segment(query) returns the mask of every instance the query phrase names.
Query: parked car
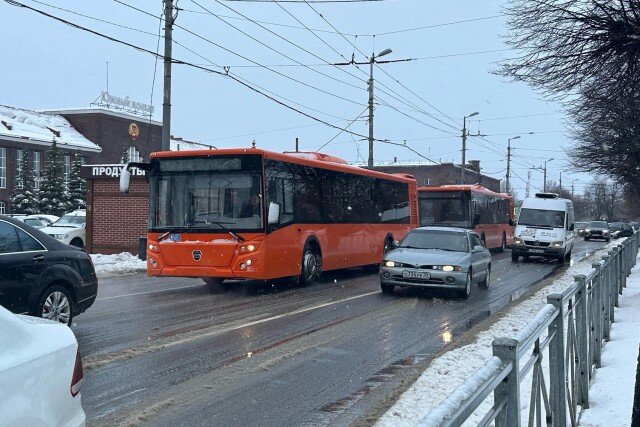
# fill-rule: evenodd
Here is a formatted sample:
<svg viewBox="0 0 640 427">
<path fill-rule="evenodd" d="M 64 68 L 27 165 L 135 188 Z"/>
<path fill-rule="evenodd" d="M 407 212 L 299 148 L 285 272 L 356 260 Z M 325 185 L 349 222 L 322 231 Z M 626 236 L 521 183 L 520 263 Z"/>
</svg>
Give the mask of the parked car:
<svg viewBox="0 0 640 427">
<path fill-rule="evenodd" d="M 45 227 L 45 225 L 40 219 L 36 218 L 31 218 L 26 216 L 24 217 L 16 217 L 14 218 L 23 222 L 32 227 L 40 229 Z"/>
<path fill-rule="evenodd" d="M 81 248 L 85 248 L 85 234 L 86 212 L 85 210 L 78 210 L 66 214 L 50 226 L 42 229 L 42 231 L 64 243 Z"/>
<path fill-rule="evenodd" d="M 36 218 L 40 220 L 45 226 L 49 226 L 59 220 L 60 217 L 54 215 L 40 214 L 34 214 L 32 215 L 28 215 L 27 218 Z"/>
<path fill-rule="evenodd" d="M 588 225 L 588 222 L 575 222 L 575 231 L 579 237 L 584 235 L 584 232 Z"/>
<path fill-rule="evenodd" d="M 73 318 L 91 306 L 96 299 L 98 283 L 94 267 L 89 255 L 81 249 L 62 243 L 44 233 L 17 220 L 0 215 L 0 305 L 16 313 L 24 313 L 57 321 L 62 323 L 71 324 Z"/>
<path fill-rule="evenodd" d="M 609 229 L 607 221 L 591 221 L 585 230 L 584 236 L 584 240 L 588 241 L 592 239 L 603 239 L 609 242 L 611 237 L 609 233 Z"/>
<path fill-rule="evenodd" d="M 633 235 L 634 231 L 630 224 L 620 222 L 613 222 L 609 224 L 609 231 L 611 238 L 629 237 Z"/>
<path fill-rule="evenodd" d="M 0 376 L 0 426 L 84 426 L 86 419 L 81 403 L 80 391 L 83 377 L 82 363 L 76 339 L 72 331 L 63 325 L 53 322 L 26 316 L 18 316 L 1 307 L 0 309 Z"/>
<path fill-rule="evenodd" d="M 467 229 L 447 227 L 421 227 L 410 231 L 400 243 L 395 244 L 396 248 L 386 254 L 382 261 L 379 275 L 382 292 L 393 293 L 395 286 L 456 290 L 461 297 L 466 298 L 470 295 L 472 284 L 477 283 L 481 287 L 486 288 L 490 285 L 491 269 L 491 254 L 484 246 L 478 234 Z"/>
</svg>

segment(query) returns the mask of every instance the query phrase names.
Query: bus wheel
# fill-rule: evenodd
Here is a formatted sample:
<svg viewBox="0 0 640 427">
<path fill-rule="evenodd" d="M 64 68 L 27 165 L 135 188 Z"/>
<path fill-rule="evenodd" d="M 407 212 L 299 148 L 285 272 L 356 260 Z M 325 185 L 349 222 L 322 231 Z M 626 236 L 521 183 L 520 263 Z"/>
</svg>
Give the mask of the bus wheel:
<svg viewBox="0 0 640 427">
<path fill-rule="evenodd" d="M 231 284 L 227 283 L 224 282 L 224 279 L 218 278 L 212 278 L 208 277 L 206 278 L 202 278 L 205 283 L 210 290 L 215 291 L 221 290 L 225 291 L 230 289 L 231 288 Z"/>
<path fill-rule="evenodd" d="M 499 253 L 504 253 L 506 249 L 506 236 L 503 232 L 502 239 L 501 247 L 498 250 Z"/>
<path fill-rule="evenodd" d="M 300 278 L 299 282 L 301 286 L 309 286 L 316 282 L 319 275 L 320 270 L 319 266 L 320 262 L 320 255 L 316 253 L 316 252 L 312 246 L 307 244 L 303 250 L 301 272 Z"/>
</svg>

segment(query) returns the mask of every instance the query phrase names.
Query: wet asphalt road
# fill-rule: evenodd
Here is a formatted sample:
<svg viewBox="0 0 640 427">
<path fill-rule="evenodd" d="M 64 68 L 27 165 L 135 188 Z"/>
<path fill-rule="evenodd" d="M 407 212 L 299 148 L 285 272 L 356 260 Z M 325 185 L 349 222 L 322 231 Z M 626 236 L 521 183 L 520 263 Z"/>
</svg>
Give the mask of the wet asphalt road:
<svg viewBox="0 0 640 427">
<path fill-rule="evenodd" d="M 504 307 L 541 279 L 563 269 L 556 263 L 544 260 L 513 264 L 508 253 L 493 255 L 493 281 L 488 291 L 474 287 L 468 300 L 404 289 L 388 296 L 380 292 L 377 276 L 357 269 L 326 273 L 322 281 L 309 288 L 299 288 L 287 283 L 240 283 L 228 292 L 212 292 L 198 280 L 174 278 L 150 278 L 140 275 L 101 280 L 98 298 L 94 306 L 75 320 L 73 329 L 78 339 L 85 366 L 85 380 L 82 391 L 82 398 L 89 425 L 144 424 L 155 425 L 305 425 L 348 424 L 368 411 L 383 397 L 384 384 L 390 382 L 403 369 L 431 356 L 470 327 Z M 604 243 L 579 241 L 574 250 L 574 259 L 579 259 L 601 247 Z"/>
</svg>

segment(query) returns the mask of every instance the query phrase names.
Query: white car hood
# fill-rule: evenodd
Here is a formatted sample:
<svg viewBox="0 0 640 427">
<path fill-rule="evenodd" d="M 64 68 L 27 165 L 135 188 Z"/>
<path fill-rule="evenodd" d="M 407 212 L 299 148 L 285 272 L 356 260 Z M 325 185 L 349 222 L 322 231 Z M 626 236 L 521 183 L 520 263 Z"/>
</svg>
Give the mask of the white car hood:
<svg viewBox="0 0 640 427">
<path fill-rule="evenodd" d="M 81 228 L 69 227 L 62 227 L 58 226 L 54 227 L 49 226 L 51 227 L 46 227 L 39 230 L 43 232 L 50 235 L 61 235 L 68 234 L 75 231 L 80 230 L 81 230 Z"/>
<path fill-rule="evenodd" d="M 562 227 L 550 229 L 541 229 L 532 227 L 524 226 L 517 226 L 515 231 L 514 236 L 522 238 L 526 240 L 553 241 L 563 240 L 565 236 L 565 231 Z"/>
</svg>

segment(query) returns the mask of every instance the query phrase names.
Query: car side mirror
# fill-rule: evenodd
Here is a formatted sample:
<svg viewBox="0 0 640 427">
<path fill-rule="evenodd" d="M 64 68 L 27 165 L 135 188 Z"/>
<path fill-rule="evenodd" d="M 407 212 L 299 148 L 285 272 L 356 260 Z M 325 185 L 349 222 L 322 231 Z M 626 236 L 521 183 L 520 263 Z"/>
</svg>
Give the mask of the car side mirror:
<svg viewBox="0 0 640 427">
<path fill-rule="evenodd" d="M 475 246 L 473 250 L 474 253 L 483 252 L 485 250 L 484 246 L 478 245 L 479 246 Z"/>
<path fill-rule="evenodd" d="M 569 228 L 569 231 L 574 231 L 575 229 L 575 225 L 573 224 L 571 224 Z"/>
<path fill-rule="evenodd" d="M 511 225 L 512 227 L 515 226 L 515 223 L 513 219 L 511 218 L 510 217 L 508 222 L 510 227 Z"/>
<path fill-rule="evenodd" d="M 392 242 L 392 245 L 391 245 L 394 249 L 399 247 L 400 243 L 400 242 L 396 240 Z"/>
<path fill-rule="evenodd" d="M 268 224 L 272 225 L 273 224 L 278 224 L 280 221 L 280 206 L 278 203 L 270 202 L 268 212 Z"/>
</svg>

